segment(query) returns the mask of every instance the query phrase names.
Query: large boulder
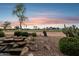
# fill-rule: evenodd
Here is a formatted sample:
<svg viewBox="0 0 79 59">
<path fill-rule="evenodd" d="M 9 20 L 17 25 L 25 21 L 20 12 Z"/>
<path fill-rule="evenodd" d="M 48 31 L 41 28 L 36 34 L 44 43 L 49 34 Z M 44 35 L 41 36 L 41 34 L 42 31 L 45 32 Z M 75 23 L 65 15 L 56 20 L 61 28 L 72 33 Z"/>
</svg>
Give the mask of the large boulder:
<svg viewBox="0 0 79 59">
<path fill-rule="evenodd" d="M 22 51 L 20 55 L 22 56 L 28 53 L 29 49 L 28 47 L 24 47 L 22 50 Z"/>
</svg>

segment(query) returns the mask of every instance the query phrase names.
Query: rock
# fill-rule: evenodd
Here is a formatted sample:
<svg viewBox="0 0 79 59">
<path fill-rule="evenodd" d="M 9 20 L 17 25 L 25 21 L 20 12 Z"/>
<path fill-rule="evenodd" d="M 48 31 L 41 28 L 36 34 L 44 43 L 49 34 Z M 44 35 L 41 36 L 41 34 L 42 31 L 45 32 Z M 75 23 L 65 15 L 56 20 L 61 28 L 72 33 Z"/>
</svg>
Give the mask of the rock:
<svg viewBox="0 0 79 59">
<path fill-rule="evenodd" d="M 25 45 L 27 43 L 25 42 L 17 42 L 18 45 Z"/>
<path fill-rule="evenodd" d="M 24 47 L 22 50 L 22 51 L 20 55 L 22 56 L 28 53 L 29 49 L 28 47 Z"/>
<path fill-rule="evenodd" d="M 17 36 L 12 37 L 15 39 L 17 39 Z"/>
<path fill-rule="evenodd" d="M 31 41 L 27 40 L 26 43 L 29 44 L 34 45 L 35 43 L 35 41 Z"/>
<path fill-rule="evenodd" d="M 29 46 L 29 49 L 32 51 L 38 51 L 39 49 L 38 50 L 38 45 L 36 43 L 35 45 Z"/>
<path fill-rule="evenodd" d="M 45 48 L 48 50 L 50 50 L 50 49 L 49 45 L 45 44 L 44 47 Z"/>
<path fill-rule="evenodd" d="M 29 53 L 28 56 L 33 56 L 33 53 Z"/>
<path fill-rule="evenodd" d="M 40 43 L 44 43 L 44 41 L 40 41 Z"/>
<path fill-rule="evenodd" d="M 18 44 L 15 43 L 13 46 L 13 48 L 18 47 Z"/>
<path fill-rule="evenodd" d="M 38 48 L 38 45 L 37 44 L 33 45 L 36 47 L 34 48 Z"/>
<path fill-rule="evenodd" d="M 6 37 L 0 37 L 0 41 L 3 41 L 5 38 Z"/>
<path fill-rule="evenodd" d="M 22 36 L 19 36 L 18 39 L 22 39 Z"/>
<path fill-rule="evenodd" d="M 31 42 L 28 40 L 26 40 L 26 43 L 29 44 Z"/>
<path fill-rule="evenodd" d="M 31 37 L 28 37 L 28 41 L 30 38 Z"/>
<path fill-rule="evenodd" d="M 12 36 L 5 36 L 6 39 L 12 38 Z"/>
<path fill-rule="evenodd" d="M 0 44 L 4 42 L 2 41 L 0 41 Z"/>
<path fill-rule="evenodd" d="M 30 44 L 34 45 L 36 43 L 34 41 L 30 41 Z"/>
<path fill-rule="evenodd" d="M 12 56 L 8 53 L 0 53 L 0 56 Z"/>
</svg>

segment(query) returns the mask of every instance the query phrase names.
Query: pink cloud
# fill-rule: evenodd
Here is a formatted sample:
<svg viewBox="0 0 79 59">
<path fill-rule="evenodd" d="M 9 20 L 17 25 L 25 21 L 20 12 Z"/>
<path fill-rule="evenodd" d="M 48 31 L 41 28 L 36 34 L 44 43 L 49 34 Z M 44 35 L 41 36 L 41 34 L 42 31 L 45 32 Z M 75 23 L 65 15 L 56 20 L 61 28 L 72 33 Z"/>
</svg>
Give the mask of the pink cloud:
<svg viewBox="0 0 79 59">
<path fill-rule="evenodd" d="M 70 23 L 70 21 L 67 21 L 63 19 L 55 18 L 50 18 L 52 19 L 45 17 L 43 17 L 39 18 L 41 17 L 37 17 L 35 18 L 31 18 L 31 20 L 29 21 L 25 21 L 24 20 L 23 25 L 34 25 L 47 24 L 59 24 Z M 19 25 L 19 24 L 18 20 L 17 22 L 12 22 L 13 27 L 14 26 Z"/>
</svg>

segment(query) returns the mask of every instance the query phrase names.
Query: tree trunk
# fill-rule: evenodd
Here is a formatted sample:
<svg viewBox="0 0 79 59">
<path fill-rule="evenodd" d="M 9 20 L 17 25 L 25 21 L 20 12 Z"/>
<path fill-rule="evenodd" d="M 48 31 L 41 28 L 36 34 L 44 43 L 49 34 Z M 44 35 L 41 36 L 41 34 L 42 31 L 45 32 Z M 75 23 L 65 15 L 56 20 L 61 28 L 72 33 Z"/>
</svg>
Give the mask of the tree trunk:
<svg viewBox="0 0 79 59">
<path fill-rule="evenodd" d="M 4 27 L 4 30 L 6 30 L 6 27 Z"/>
<path fill-rule="evenodd" d="M 22 22 L 20 20 L 20 29 L 22 29 Z"/>
</svg>

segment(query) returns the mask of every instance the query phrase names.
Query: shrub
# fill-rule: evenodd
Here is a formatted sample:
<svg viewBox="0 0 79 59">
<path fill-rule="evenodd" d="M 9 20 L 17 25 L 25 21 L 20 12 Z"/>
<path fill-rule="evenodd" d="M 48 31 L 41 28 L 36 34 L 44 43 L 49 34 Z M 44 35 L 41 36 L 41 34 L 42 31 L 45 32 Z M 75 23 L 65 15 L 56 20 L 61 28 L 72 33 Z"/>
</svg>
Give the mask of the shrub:
<svg viewBox="0 0 79 59">
<path fill-rule="evenodd" d="M 24 36 L 28 37 L 28 32 L 16 31 L 14 32 L 14 36 Z"/>
<path fill-rule="evenodd" d="M 4 37 L 5 35 L 3 31 L 0 31 L 0 37 Z"/>
<path fill-rule="evenodd" d="M 45 31 L 43 31 L 44 36 L 47 36 L 47 32 Z"/>
<path fill-rule="evenodd" d="M 15 31 L 14 34 L 14 36 L 21 36 L 21 31 Z"/>
<path fill-rule="evenodd" d="M 38 35 L 36 33 L 32 33 L 32 36 L 35 37 Z"/>
<path fill-rule="evenodd" d="M 3 29 L 0 29 L 0 31 L 3 31 Z"/>
<path fill-rule="evenodd" d="M 79 54 L 79 39 L 78 41 L 79 38 L 73 37 L 75 38 L 69 37 L 65 37 L 63 38 L 59 41 L 59 45 L 61 52 L 62 52 L 66 55 L 74 56 L 78 56 Z"/>
<path fill-rule="evenodd" d="M 20 26 L 16 26 L 15 28 L 16 30 L 21 28 L 18 27 Z"/>
<path fill-rule="evenodd" d="M 24 36 L 28 37 L 29 36 L 28 32 L 22 32 L 21 35 Z"/>
</svg>

